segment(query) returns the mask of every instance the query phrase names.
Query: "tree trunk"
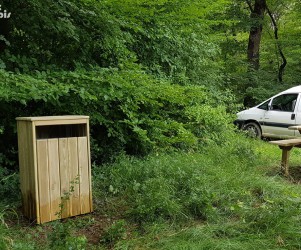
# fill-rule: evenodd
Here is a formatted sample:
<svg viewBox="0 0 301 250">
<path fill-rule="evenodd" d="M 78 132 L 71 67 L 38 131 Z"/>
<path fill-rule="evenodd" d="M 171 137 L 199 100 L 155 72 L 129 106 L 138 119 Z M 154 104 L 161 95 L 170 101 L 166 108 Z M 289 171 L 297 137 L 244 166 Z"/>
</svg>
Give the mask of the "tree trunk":
<svg viewBox="0 0 301 250">
<path fill-rule="evenodd" d="M 6 47 L 6 43 L 3 39 L 3 38 L 6 39 L 9 34 L 10 30 L 9 20 L 7 19 L 0 19 L 0 53 L 4 51 Z"/>
<path fill-rule="evenodd" d="M 251 11 L 251 15 L 250 16 L 252 24 L 250 30 L 248 46 L 247 55 L 250 65 L 253 69 L 258 70 L 259 68 L 259 54 L 260 46 L 262 31 L 262 23 L 264 18 L 264 14 L 266 9 L 266 0 L 255 0 L 254 8 L 250 0 L 246 0 L 249 6 Z"/>
</svg>

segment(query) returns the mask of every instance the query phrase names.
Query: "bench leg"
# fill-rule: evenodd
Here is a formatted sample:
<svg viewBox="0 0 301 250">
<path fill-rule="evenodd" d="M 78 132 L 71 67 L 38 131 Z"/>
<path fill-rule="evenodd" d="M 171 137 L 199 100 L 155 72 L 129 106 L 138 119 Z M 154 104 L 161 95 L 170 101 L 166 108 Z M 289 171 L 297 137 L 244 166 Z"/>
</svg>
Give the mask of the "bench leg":
<svg viewBox="0 0 301 250">
<path fill-rule="evenodd" d="M 290 175 L 289 174 L 288 167 L 289 169 L 289 161 L 290 149 L 291 151 L 292 147 L 285 147 L 279 146 L 282 150 L 282 156 L 281 169 L 282 173 L 286 176 Z"/>
</svg>

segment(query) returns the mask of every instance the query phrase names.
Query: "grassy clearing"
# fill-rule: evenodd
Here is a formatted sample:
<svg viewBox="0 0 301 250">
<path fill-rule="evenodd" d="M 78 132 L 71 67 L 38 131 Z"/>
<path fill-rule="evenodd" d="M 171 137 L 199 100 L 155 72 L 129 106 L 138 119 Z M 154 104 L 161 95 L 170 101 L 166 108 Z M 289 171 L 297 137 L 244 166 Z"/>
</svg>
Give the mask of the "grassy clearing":
<svg viewBox="0 0 301 250">
<path fill-rule="evenodd" d="M 218 147 L 211 147 L 199 153 L 164 155 L 153 156 L 145 160 L 125 159 L 110 167 L 110 174 L 106 185 L 100 190 L 109 190 L 105 197 L 116 195 L 126 197 L 126 203 L 122 202 L 121 206 L 127 206 L 126 216 L 137 223 L 147 233 L 141 238 L 136 238 L 125 241 L 121 241 L 116 245 L 121 249 L 143 248 L 156 249 L 300 249 L 300 187 L 291 183 L 291 179 L 283 179 L 279 173 L 279 166 L 281 151 L 275 147 L 263 142 L 254 142 L 248 143 L 244 138 L 237 142 L 240 147 L 231 146 L 222 148 Z M 300 166 L 301 156 L 299 150 L 293 150 L 291 164 L 296 167 Z M 170 223 L 160 228 L 155 221 L 161 220 Z M 184 221 L 192 223 L 185 225 Z"/>
<path fill-rule="evenodd" d="M 279 167 L 281 152 L 277 147 L 261 141 L 252 141 L 238 136 L 226 145 L 220 146 L 214 145 L 204 148 L 199 152 L 182 153 L 184 152 L 160 153 L 142 159 L 120 156 L 114 164 L 94 168 L 93 174 L 94 178 L 93 186 L 95 210 L 94 214 L 38 226 L 27 225 L 22 217 L 17 217 L 13 211 L 18 212 L 17 205 L 12 205 L 10 209 L 3 199 L 0 211 L 0 249 L 38 249 L 42 247 L 46 249 L 104 249 L 108 248 L 121 249 L 301 249 L 300 215 L 301 189 L 298 184 L 299 176 L 295 175 L 288 179 L 283 178 L 279 173 Z M 294 148 L 291 157 L 292 173 L 298 173 L 301 162 L 301 152 Z"/>
</svg>

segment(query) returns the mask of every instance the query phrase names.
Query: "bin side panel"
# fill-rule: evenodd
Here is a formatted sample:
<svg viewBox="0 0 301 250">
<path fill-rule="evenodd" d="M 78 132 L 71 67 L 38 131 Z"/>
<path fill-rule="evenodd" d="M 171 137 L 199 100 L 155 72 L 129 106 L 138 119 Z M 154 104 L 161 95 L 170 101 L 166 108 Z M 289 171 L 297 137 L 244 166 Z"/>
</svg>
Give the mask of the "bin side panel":
<svg viewBox="0 0 301 250">
<path fill-rule="evenodd" d="M 29 170 L 28 161 L 26 155 L 28 155 L 28 136 L 26 122 L 22 121 L 17 122 L 18 140 L 18 150 L 19 158 L 20 180 L 20 185 L 22 196 L 22 200 L 23 210 L 24 214 L 28 217 L 30 217 L 30 212 L 28 194 L 30 190 L 29 189 Z"/>
<path fill-rule="evenodd" d="M 79 190 L 79 186 L 78 179 L 79 181 L 78 161 L 78 148 L 77 137 L 72 137 L 74 138 L 68 138 L 69 161 L 70 179 L 70 186 L 71 190 L 70 194 L 71 214 L 71 216 L 74 216 L 80 214 L 80 207 Z"/>
<path fill-rule="evenodd" d="M 37 153 L 38 173 L 39 197 L 40 222 L 41 223 L 47 222 L 51 220 L 50 194 L 49 185 L 49 175 L 48 154 L 48 145 L 47 140 L 37 140 Z"/>
<path fill-rule="evenodd" d="M 88 142 L 87 137 L 79 137 L 78 140 L 78 151 L 79 167 L 80 187 L 80 196 L 81 212 L 82 214 L 91 212 L 90 199 L 90 183 L 89 168 L 88 147 Z"/>
<path fill-rule="evenodd" d="M 67 196 L 68 196 L 70 187 L 69 166 L 68 161 L 69 157 L 68 150 L 68 139 L 66 138 L 59 138 L 59 153 L 60 173 L 60 194 L 63 198 L 61 202 L 62 208 L 62 213 L 60 217 L 65 218 L 70 216 L 70 201 Z"/>
<path fill-rule="evenodd" d="M 18 139 L 18 150 L 19 156 L 20 178 L 20 184 L 22 196 L 22 200 L 23 210 L 25 216 L 31 219 L 37 219 L 38 221 L 37 208 L 38 202 L 36 198 L 37 188 L 38 188 L 35 181 L 35 161 L 33 149 L 33 141 L 32 126 L 31 122 L 25 121 L 17 121 Z"/>
<path fill-rule="evenodd" d="M 51 220 L 54 220 L 59 219 L 60 208 L 61 200 L 60 177 L 59 160 L 59 144 L 58 139 L 48 139 L 48 145 L 49 167 L 49 176 L 50 198 Z"/>
</svg>

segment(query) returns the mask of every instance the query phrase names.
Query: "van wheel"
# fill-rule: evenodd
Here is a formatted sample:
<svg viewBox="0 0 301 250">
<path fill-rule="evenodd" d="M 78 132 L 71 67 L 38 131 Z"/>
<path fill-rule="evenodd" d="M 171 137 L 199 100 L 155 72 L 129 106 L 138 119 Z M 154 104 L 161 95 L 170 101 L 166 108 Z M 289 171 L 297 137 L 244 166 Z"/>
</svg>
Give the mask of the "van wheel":
<svg viewBox="0 0 301 250">
<path fill-rule="evenodd" d="M 243 131 L 244 129 L 247 133 L 247 135 L 253 138 L 261 138 L 262 134 L 261 130 L 259 125 L 253 122 L 249 122 L 251 123 L 248 123 L 243 126 Z"/>
</svg>

